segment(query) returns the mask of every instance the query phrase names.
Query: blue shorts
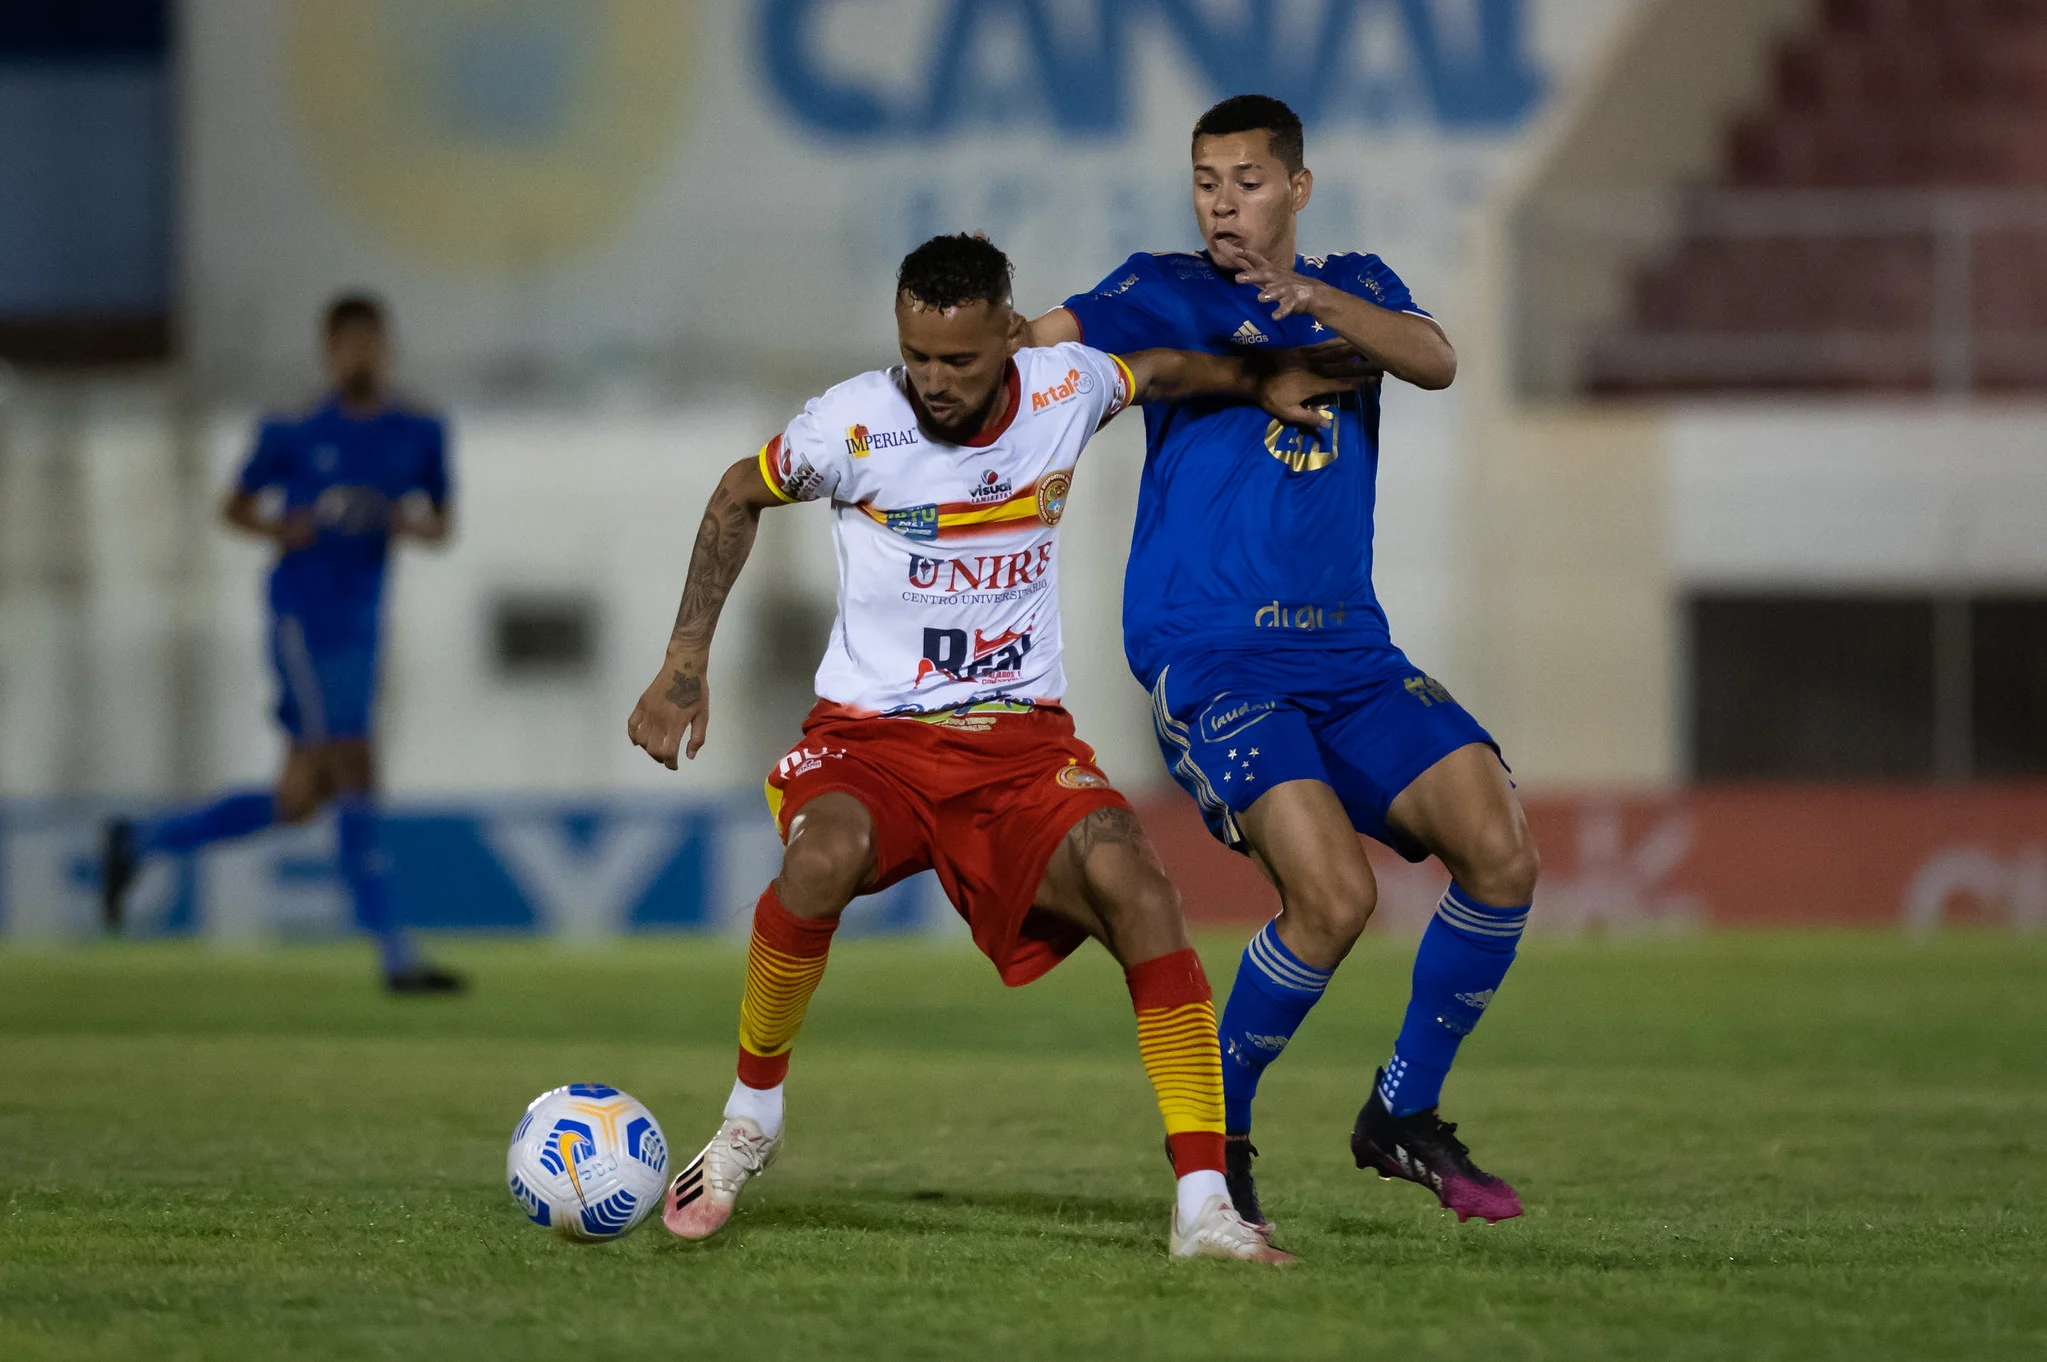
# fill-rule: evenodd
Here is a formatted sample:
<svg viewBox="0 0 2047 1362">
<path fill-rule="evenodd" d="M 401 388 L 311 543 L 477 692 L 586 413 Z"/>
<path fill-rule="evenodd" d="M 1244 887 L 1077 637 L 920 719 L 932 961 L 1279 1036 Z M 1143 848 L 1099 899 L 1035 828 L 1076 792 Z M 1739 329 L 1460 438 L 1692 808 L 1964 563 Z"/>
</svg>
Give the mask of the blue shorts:
<svg viewBox="0 0 2047 1362">
<path fill-rule="evenodd" d="M 272 616 L 271 653 L 278 680 L 277 718 L 296 745 L 315 745 L 336 740 L 365 738 L 369 735 L 376 690 L 378 651 L 375 639 L 357 635 L 336 639 L 308 633 L 301 618 L 288 613 Z"/>
<path fill-rule="evenodd" d="M 1425 859 L 1429 852 L 1386 822 L 1391 802 L 1430 766 L 1461 747 L 1480 742 L 1499 751 L 1491 736 L 1442 686 L 1417 668 L 1396 648 L 1319 653 L 1227 651 L 1192 655 L 1163 669 L 1151 691 L 1154 722 L 1163 757 L 1176 780 L 1195 799 L 1213 836 L 1235 850 L 1247 851 L 1236 817 L 1267 790 L 1288 781 L 1312 778 L 1333 788 L 1357 830 L 1382 842 L 1412 862 Z"/>
</svg>

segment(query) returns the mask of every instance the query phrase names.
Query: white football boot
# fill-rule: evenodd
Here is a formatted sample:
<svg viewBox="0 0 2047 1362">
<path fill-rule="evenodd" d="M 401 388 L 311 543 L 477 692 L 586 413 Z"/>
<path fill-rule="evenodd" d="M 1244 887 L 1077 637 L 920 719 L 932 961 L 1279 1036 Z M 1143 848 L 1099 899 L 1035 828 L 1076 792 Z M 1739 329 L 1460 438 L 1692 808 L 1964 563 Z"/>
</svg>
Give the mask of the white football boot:
<svg viewBox="0 0 2047 1362">
<path fill-rule="evenodd" d="M 1182 1225 L 1177 1204 L 1174 1210 L 1169 1238 L 1169 1252 L 1175 1258 L 1207 1256 L 1280 1265 L 1299 1262 L 1296 1256 L 1272 1247 L 1258 1229 L 1240 1216 L 1224 1196 L 1212 1195 L 1206 1199 L 1199 1214 L 1190 1225 Z"/>
<path fill-rule="evenodd" d="M 716 1136 L 670 1184 L 664 1199 L 663 1225 L 682 1239 L 703 1240 L 719 1230 L 730 1217 L 740 1191 L 751 1178 L 765 1171 L 776 1155 L 782 1140 L 781 1134 L 767 1137 L 753 1120 L 743 1117 L 726 1118 Z"/>
</svg>

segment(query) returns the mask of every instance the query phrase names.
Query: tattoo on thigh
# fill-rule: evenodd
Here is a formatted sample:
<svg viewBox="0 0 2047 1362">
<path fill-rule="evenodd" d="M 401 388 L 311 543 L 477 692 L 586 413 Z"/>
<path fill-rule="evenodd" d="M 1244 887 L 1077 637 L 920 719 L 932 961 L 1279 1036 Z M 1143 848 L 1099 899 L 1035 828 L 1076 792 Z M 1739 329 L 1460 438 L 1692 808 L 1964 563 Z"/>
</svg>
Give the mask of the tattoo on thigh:
<svg viewBox="0 0 2047 1362">
<path fill-rule="evenodd" d="M 1068 840 L 1078 861 L 1084 864 L 1097 849 L 1117 845 L 1135 845 L 1149 852 L 1141 825 L 1133 812 L 1125 807 L 1105 807 L 1090 813 L 1071 829 Z"/>
</svg>

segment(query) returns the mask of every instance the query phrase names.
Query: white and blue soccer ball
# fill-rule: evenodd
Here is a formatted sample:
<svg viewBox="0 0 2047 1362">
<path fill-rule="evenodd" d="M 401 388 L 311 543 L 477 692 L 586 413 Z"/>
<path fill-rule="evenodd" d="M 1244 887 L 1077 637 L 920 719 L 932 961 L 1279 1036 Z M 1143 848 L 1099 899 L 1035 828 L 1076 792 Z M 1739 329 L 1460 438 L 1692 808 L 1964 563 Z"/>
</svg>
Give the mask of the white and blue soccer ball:
<svg viewBox="0 0 2047 1362">
<path fill-rule="evenodd" d="M 514 1131 L 507 1158 L 507 1184 L 530 1221 L 572 1241 L 589 1242 L 619 1238 L 629 1232 L 660 1205 L 667 1179 L 667 1145 L 659 1124 L 642 1102 L 615 1088 L 595 1084 L 575 1084 L 547 1091 L 530 1103 Z"/>
</svg>

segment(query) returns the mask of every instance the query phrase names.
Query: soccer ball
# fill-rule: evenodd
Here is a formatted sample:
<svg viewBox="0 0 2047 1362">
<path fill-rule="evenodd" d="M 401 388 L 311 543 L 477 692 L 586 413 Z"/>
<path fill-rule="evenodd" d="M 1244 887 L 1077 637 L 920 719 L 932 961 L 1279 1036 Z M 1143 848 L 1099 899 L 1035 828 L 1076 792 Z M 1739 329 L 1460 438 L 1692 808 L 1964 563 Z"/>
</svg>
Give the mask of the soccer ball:
<svg viewBox="0 0 2047 1362">
<path fill-rule="evenodd" d="M 507 1162 L 507 1186 L 529 1219 L 571 1241 L 590 1242 L 619 1238 L 629 1232 L 660 1204 L 667 1177 L 667 1149 L 664 1134 L 649 1109 L 629 1094 L 601 1084 L 576 1084 L 549 1090 L 529 1104 L 512 1135 Z"/>
</svg>

